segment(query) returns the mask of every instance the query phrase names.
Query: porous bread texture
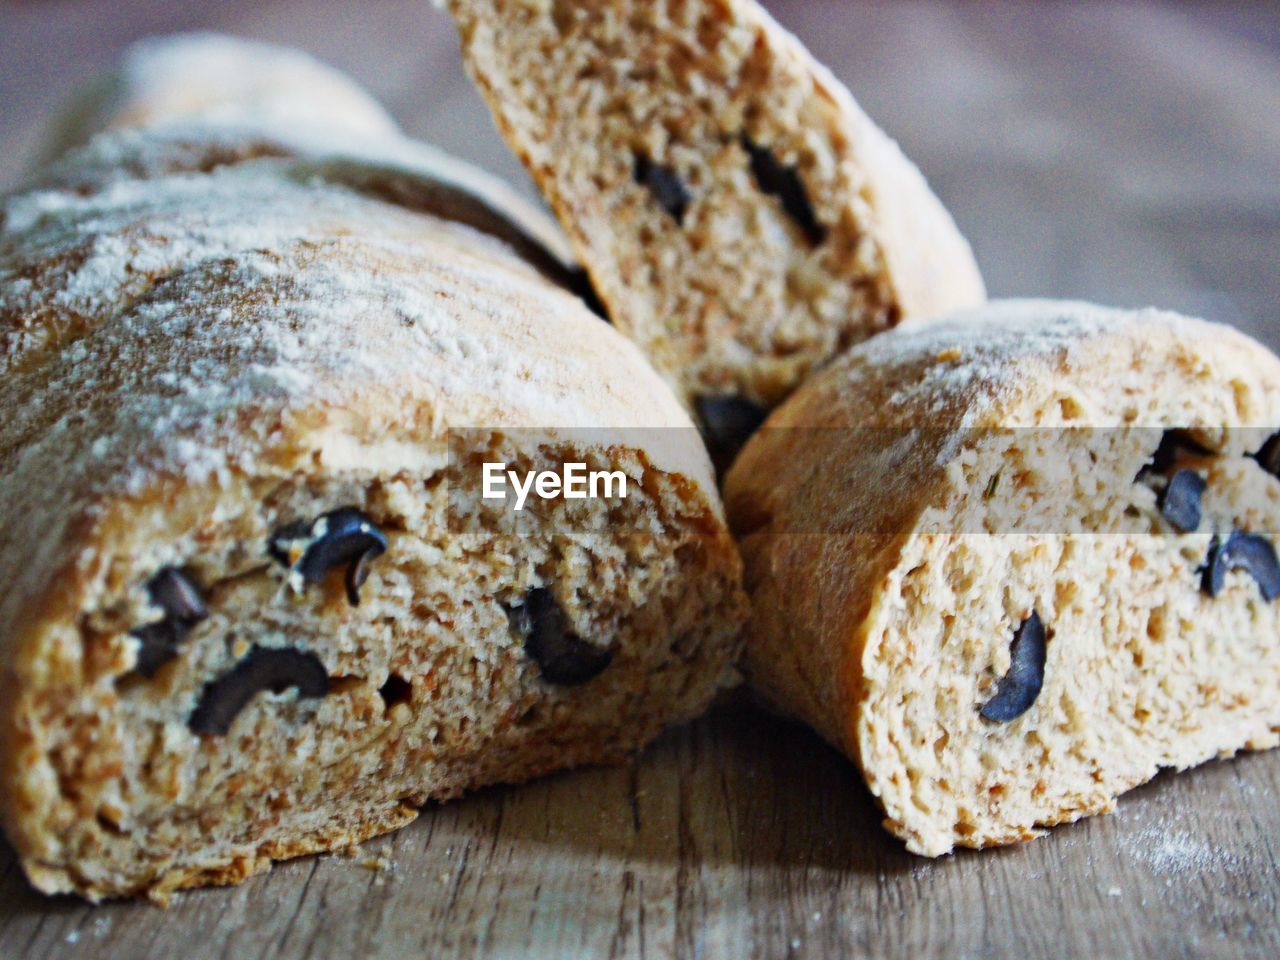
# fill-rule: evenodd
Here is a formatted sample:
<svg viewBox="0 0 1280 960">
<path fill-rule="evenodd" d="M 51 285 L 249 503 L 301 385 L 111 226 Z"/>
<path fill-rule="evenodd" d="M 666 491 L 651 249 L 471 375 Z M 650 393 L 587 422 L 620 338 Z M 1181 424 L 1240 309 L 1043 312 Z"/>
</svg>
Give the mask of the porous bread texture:
<svg viewBox="0 0 1280 960">
<path fill-rule="evenodd" d="M 772 407 L 812 370 L 844 348 L 904 319 L 927 317 L 979 303 L 985 291 L 968 245 L 917 170 L 858 107 L 846 89 L 752 0 L 444 0 L 459 27 L 465 62 L 507 140 L 551 203 L 616 325 L 635 340 L 689 402 L 704 396 L 738 395 Z M 824 236 L 818 241 L 787 211 L 786 186 L 767 194 L 753 171 L 747 139 L 796 176 Z M 677 179 L 688 197 L 679 218 L 657 201 L 637 163 Z"/>
<path fill-rule="evenodd" d="M 299 151 L 224 150 L 231 127 L 218 124 L 202 147 L 197 129 L 113 133 L 0 207 L 0 407 L 0 503 L 0 820 L 31 882 L 46 892 L 74 891 L 91 899 L 240 880 L 283 857 L 342 847 L 409 821 L 416 805 L 481 785 L 619 757 L 707 704 L 734 659 L 744 608 L 738 557 L 725 527 L 708 459 L 685 412 L 635 348 L 498 239 L 325 176 Z M 473 437 L 467 454 L 531 466 L 573 459 L 624 470 L 632 480 L 627 500 L 540 501 L 517 531 L 484 520 L 448 522 L 464 463 L 447 438 Z M 359 506 L 390 538 L 352 608 L 339 573 L 296 594 L 266 547 L 275 529 L 344 506 Z M 187 723 L 203 689 L 255 646 L 299 648 L 319 656 L 331 681 L 325 698 L 259 693 L 223 735 L 195 735 Z M 548 683 L 507 617 L 533 587 L 550 588 L 573 633 L 614 653 L 608 668 L 579 687 Z M 188 570 L 210 611 L 151 680 L 135 672 L 138 642 L 129 631 L 160 617 L 144 585 L 167 566 Z"/>
<path fill-rule="evenodd" d="M 1129 312 L 1070 302 L 1007 301 L 921 327 L 895 330 L 854 349 L 786 402 L 748 444 L 725 481 L 726 508 L 741 542 L 753 612 L 745 639 L 744 672 L 749 683 L 779 709 L 803 719 L 856 762 L 885 813 L 885 826 L 917 853 L 929 855 L 1026 839 L 1050 825 L 1113 809 L 1116 796 L 1167 767 L 1181 769 L 1241 750 L 1273 747 L 1280 729 L 1280 616 L 1246 571 L 1232 571 L 1216 599 L 1200 588 L 1212 536 L 1242 528 L 1276 539 L 1280 482 L 1251 457 L 1280 423 L 1280 360 L 1233 329 L 1158 311 Z M 1159 444 L 1165 428 L 1185 428 L 1211 452 L 1187 460 L 1207 478 L 1203 521 L 1197 532 L 1181 533 L 1157 509 L 1160 478 L 1134 481 Z M 1048 629 L 1044 686 L 1028 711 L 1003 724 L 979 716 L 1011 664 L 1011 640 L 1034 610 Z"/>
</svg>

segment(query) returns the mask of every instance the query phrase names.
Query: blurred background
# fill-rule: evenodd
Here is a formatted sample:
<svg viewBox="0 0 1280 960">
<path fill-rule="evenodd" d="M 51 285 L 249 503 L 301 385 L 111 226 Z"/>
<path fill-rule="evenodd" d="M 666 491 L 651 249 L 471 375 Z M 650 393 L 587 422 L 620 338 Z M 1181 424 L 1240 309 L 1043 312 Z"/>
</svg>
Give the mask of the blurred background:
<svg viewBox="0 0 1280 960">
<path fill-rule="evenodd" d="M 976 248 L 992 294 L 1082 297 L 1127 306 L 1155 304 L 1236 324 L 1280 347 L 1280 2 L 1080 3 L 765 0 L 765 6 L 825 61 L 924 171 Z M 123 45 L 146 34 L 210 28 L 302 47 L 355 76 L 388 106 L 409 132 L 505 176 L 532 195 L 528 178 L 500 142 L 486 111 L 462 74 L 454 31 L 445 15 L 424 0 L 0 0 L 0 189 L 12 187 L 36 156 L 47 122 L 81 87 L 110 66 Z"/>
</svg>

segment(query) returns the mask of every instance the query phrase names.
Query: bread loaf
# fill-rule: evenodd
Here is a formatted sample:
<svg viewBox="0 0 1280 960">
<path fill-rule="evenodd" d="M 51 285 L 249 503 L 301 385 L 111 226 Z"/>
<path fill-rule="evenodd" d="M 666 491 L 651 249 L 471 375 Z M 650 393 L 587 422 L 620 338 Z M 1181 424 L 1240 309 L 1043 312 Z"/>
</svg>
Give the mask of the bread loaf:
<svg viewBox="0 0 1280 960">
<path fill-rule="evenodd" d="M 638 351 L 550 276 L 556 255 L 455 161 L 445 168 L 392 133 L 353 149 L 313 124 L 297 131 L 238 115 L 229 121 L 172 118 L 103 135 L 0 204 L 0 580 L 0 820 L 30 880 L 44 892 L 74 891 L 92 899 L 240 880 L 281 858 L 342 847 L 413 820 L 417 806 L 480 786 L 623 757 L 667 725 L 700 712 L 728 671 L 744 613 L 739 561 L 725 526 L 709 463 L 687 414 Z M 482 500 L 478 469 L 486 461 L 526 472 L 577 463 L 625 477 L 626 496 L 532 498 L 521 512 Z"/>
</svg>

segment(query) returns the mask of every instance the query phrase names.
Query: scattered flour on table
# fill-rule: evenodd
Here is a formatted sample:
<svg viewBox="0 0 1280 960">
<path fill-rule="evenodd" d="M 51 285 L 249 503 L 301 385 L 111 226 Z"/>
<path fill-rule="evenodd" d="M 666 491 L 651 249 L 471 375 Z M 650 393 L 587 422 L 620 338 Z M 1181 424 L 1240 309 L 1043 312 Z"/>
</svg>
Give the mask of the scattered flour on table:
<svg viewBox="0 0 1280 960">
<path fill-rule="evenodd" d="M 1214 845 L 1209 839 L 1185 830 L 1152 825 L 1119 838 L 1120 850 L 1129 858 L 1141 864 L 1159 876 L 1171 876 L 1213 869 L 1231 871 L 1240 868 L 1239 857 Z"/>
</svg>

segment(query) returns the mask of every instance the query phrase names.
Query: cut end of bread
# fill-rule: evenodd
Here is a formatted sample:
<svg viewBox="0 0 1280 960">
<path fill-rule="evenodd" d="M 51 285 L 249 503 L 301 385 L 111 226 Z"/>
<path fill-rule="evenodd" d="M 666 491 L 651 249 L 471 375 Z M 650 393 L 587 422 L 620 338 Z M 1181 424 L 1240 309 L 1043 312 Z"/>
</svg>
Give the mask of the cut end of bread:
<svg viewBox="0 0 1280 960">
<path fill-rule="evenodd" d="M 749 444 L 725 483 L 730 519 L 741 535 L 755 613 L 747 636 L 746 678 L 773 702 L 808 721 L 858 763 L 892 830 L 912 851 L 930 856 L 1029 839 L 1050 826 L 1113 809 L 1117 797 L 1165 768 L 1182 769 L 1239 751 L 1271 748 L 1280 740 L 1280 476 L 1277 472 L 1280 360 L 1238 331 L 1169 314 L 1110 310 L 1086 304 L 1021 301 L 913 329 L 901 328 L 856 349 L 799 391 Z M 781 477 L 763 474 L 764 463 L 787 464 Z"/>
<path fill-rule="evenodd" d="M 553 456 L 633 473 L 625 501 L 559 501 L 513 534 L 480 514 L 464 520 L 452 508 L 466 463 L 426 472 L 316 471 L 300 457 L 283 482 L 276 474 L 225 478 L 216 488 L 150 491 L 144 501 L 111 508 L 79 552 L 93 563 L 64 570 L 59 589 L 70 616 L 35 616 L 14 643 L 21 649 L 7 720 L 7 755 L 17 760 L 9 808 L 25 811 L 13 840 L 42 889 L 111 896 L 241 879 L 282 857 L 345 846 L 407 822 L 416 807 L 492 782 L 517 782 L 565 767 L 620 760 L 669 724 L 702 711 L 732 660 L 740 614 L 733 550 L 704 501 L 681 479 L 652 468 L 640 450 L 604 452 L 567 446 Z M 476 457 L 535 468 L 549 455 L 496 439 Z"/>
<path fill-rule="evenodd" d="M 968 246 L 917 171 L 859 109 L 848 92 L 752 0 L 683 3 L 649 0 L 597 4 L 533 2 L 529 0 L 450 0 L 468 67 L 502 131 L 560 217 L 613 320 L 677 386 L 691 410 L 701 403 L 740 400 L 768 409 L 840 350 L 904 320 L 981 303 L 983 286 Z"/>
</svg>

